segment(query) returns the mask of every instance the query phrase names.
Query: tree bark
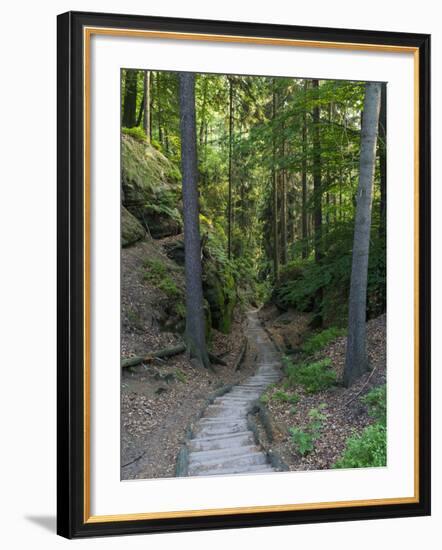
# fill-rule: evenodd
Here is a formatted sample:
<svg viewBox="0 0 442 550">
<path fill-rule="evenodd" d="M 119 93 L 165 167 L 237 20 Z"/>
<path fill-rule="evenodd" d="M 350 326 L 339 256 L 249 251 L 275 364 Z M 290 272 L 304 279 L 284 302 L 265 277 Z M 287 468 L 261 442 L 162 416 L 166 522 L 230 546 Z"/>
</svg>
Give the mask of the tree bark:
<svg viewBox="0 0 442 550">
<path fill-rule="evenodd" d="M 312 86 L 315 90 L 315 101 L 313 111 L 313 166 L 312 172 L 313 172 L 314 232 L 315 263 L 320 264 L 322 259 L 322 185 L 321 160 L 320 125 L 319 88 L 319 80 L 312 80 Z M 315 300 L 315 325 L 322 326 L 322 314 L 323 288 L 319 287 L 316 293 Z"/>
<path fill-rule="evenodd" d="M 189 354 L 194 357 L 205 367 L 210 367 L 206 341 L 204 308 L 202 282 L 201 243 L 199 228 L 199 206 L 198 202 L 197 169 L 196 121 L 195 110 L 195 75 L 191 73 L 181 73 L 179 81 L 181 146 L 182 175 L 184 231 L 185 257 L 186 307 L 186 322 L 185 337 Z"/>
<path fill-rule="evenodd" d="M 137 83 L 138 71 L 131 69 L 127 69 L 125 76 L 125 91 L 123 105 L 123 112 L 122 123 L 123 127 L 131 128 L 136 125 L 136 113 L 137 91 Z"/>
<path fill-rule="evenodd" d="M 284 168 L 281 172 L 281 262 L 283 265 L 287 264 L 287 200 L 287 184 L 286 171 Z M 282 155 L 285 159 L 285 141 L 283 137 L 282 150 Z"/>
<path fill-rule="evenodd" d="M 318 264 L 322 257 L 322 210 L 321 167 L 320 122 L 319 91 L 319 80 L 312 80 L 312 87 L 316 90 L 315 103 L 313 110 L 313 166 L 314 214 L 314 231 L 315 253 L 315 259 Z"/>
<path fill-rule="evenodd" d="M 233 176 L 232 172 L 233 168 L 233 133 L 234 129 L 233 110 L 233 85 L 232 78 L 229 76 L 229 149 L 228 179 L 228 258 L 231 259 L 232 253 L 232 244 L 233 222 L 233 211 L 232 196 L 233 192 L 232 188 L 233 184 Z"/>
<path fill-rule="evenodd" d="M 306 107 L 307 79 L 304 82 L 304 104 L 302 128 L 302 172 L 301 176 L 302 194 L 302 204 L 301 208 L 302 224 L 302 239 L 303 243 L 302 252 L 302 258 L 307 258 L 308 254 L 308 233 L 307 210 L 307 116 Z"/>
<path fill-rule="evenodd" d="M 126 368 L 136 366 L 142 363 L 150 362 L 155 358 L 159 358 L 170 357 L 182 353 L 186 350 L 186 346 L 183 344 L 159 350 L 155 352 L 151 352 L 146 354 L 142 356 L 138 356 L 126 358 L 121 360 L 121 368 Z"/>
<path fill-rule="evenodd" d="M 379 234 L 380 238 L 384 238 L 386 230 L 386 198 L 387 176 L 386 150 L 387 142 L 387 128 L 386 105 L 386 99 L 387 87 L 386 83 L 381 83 L 381 97 L 379 121 L 379 135 L 380 139 L 378 144 L 380 173 L 380 202 L 379 207 L 380 211 Z"/>
<path fill-rule="evenodd" d="M 273 206 L 272 210 L 273 218 L 273 244 L 274 248 L 273 252 L 274 268 L 274 278 L 275 282 L 279 282 L 279 247 L 278 224 L 278 183 L 276 167 L 276 132 L 274 126 L 272 130 L 273 134 L 273 152 L 272 175 L 272 202 Z M 273 82 L 273 110 L 272 115 L 273 123 L 275 122 L 277 105 L 277 98 L 274 80 Z"/>
<path fill-rule="evenodd" d="M 377 135 L 378 131 L 381 89 L 381 84 L 369 82 L 366 86 L 364 105 L 364 115 L 362 120 L 359 177 L 355 221 L 349 305 L 348 334 L 345 366 L 344 371 L 344 383 L 347 387 L 368 368 L 368 363 L 366 347 L 366 305 L 369 251 L 372 205 L 372 192 L 375 168 Z"/>
<path fill-rule="evenodd" d="M 159 143 L 163 146 L 164 145 L 163 140 L 162 114 L 161 93 L 160 72 L 156 72 L 156 83 L 157 105 L 157 111 L 158 133 L 158 139 Z"/>
<path fill-rule="evenodd" d="M 150 108 L 151 102 L 150 95 L 150 71 L 145 70 L 144 75 L 144 79 L 143 83 L 144 87 L 144 109 L 143 126 L 147 139 L 148 143 L 150 143 L 150 132 L 151 124 L 150 117 L 151 119 L 150 112 Z"/>
</svg>

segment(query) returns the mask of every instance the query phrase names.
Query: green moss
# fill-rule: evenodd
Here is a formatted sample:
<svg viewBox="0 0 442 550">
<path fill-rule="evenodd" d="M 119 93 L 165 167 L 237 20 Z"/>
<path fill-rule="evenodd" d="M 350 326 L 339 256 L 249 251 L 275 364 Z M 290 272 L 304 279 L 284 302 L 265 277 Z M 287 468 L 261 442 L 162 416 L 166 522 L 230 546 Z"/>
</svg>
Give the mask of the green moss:
<svg viewBox="0 0 442 550">
<path fill-rule="evenodd" d="M 129 246 L 144 238 L 145 234 L 145 231 L 143 227 L 139 222 L 126 208 L 122 207 L 121 210 L 121 243 L 123 247 Z"/>
<path fill-rule="evenodd" d="M 180 177 L 178 170 L 167 158 L 141 138 L 138 130 L 131 129 L 122 134 L 122 146 L 121 150 L 122 164 L 121 176 L 123 192 L 123 203 L 127 208 L 139 221 L 148 226 L 153 237 L 160 237 L 180 232 L 182 225 L 182 218 L 178 206 L 181 198 Z"/>
<path fill-rule="evenodd" d="M 230 332 L 232 327 L 234 310 L 237 300 L 235 285 L 235 281 L 233 277 L 229 272 L 215 271 L 215 264 L 206 265 L 204 276 L 204 294 L 210 307 L 213 327 L 226 334 Z"/>
<path fill-rule="evenodd" d="M 168 272 L 165 264 L 156 259 L 149 259 L 142 262 L 145 269 L 143 275 L 143 279 L 149 282 L 154 286 L 164 292 L 169 298 L 182 298 L 183 294 L 182 290 L 178 287 Z"/>
</svg>

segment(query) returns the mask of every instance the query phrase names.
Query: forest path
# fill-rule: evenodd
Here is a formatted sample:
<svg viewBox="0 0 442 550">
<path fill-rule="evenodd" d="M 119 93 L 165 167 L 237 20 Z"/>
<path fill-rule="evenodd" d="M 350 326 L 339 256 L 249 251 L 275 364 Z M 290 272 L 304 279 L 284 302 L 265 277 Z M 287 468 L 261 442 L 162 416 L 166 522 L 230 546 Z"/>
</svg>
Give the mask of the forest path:
<svg viewBox="0 0 442 550">
<path fill-rule="evenodd" d="M 280 379 L 280 356 L 258 319 L 257 310 L 247 312 L 248 323 L 246 334 L 248 342 L 248 353 L 256 365 L 256 373 L 241 383 L 236 385 L 227 393 L 217 398 L 205 409 L 204 414 L 196 424 L 192 432 L 194 437 L 188 441 L 188 476 L 222 475 L 253 472 L 269 472 L 274 470 L 269 463 L 266 455 L 260 447 L 256 445 L 253 432 L 248 428 L 247 414 L 253 404 L 270 384 Z"/>
</svg>

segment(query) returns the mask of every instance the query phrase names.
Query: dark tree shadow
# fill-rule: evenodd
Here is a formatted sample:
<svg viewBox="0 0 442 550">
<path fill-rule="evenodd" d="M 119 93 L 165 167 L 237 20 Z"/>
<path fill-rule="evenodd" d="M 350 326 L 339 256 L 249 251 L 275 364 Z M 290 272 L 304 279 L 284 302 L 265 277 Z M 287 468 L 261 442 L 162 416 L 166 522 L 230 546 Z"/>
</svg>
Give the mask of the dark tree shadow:
<svg viewBox="0 0 442 550">
<path fill-rule="evenodd" d="M 56 531 L 56 516 L 25 516 L 25 519 L 53 533 L 57 532 Z"/>
</svg>

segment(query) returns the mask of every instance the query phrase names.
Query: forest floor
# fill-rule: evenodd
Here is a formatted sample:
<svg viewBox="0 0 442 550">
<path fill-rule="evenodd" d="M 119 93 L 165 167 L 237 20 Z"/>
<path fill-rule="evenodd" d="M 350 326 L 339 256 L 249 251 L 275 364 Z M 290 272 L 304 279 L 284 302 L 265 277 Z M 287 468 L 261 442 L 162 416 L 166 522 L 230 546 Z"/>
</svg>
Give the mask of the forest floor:
<svg viewBox="0 0 442 550">
<path fill-rule="evenodd" d="M 308 394 L 302 386 L 287 389 L 284 378 L 266 392 L 266 405 L 274 441 L 265 440 L 265 434 L 263 429 L 264 444 L 267 449 L 277 453 L 291 471 L 329 469 L 341 456 L 345 448 L 347 438 L 355 432 L 359 433 L 368 425 L 375 421 L 368 414 L 367 408 L 360 399 L 371 389 L 386 383 L 386 314 L 367 322 L 368 353 L 371 366 L 371 370 L 363 375 L 349 388 L 342 387 L 342 379 L 345 360 L 346 336 L 339 337 L 314 355 L 309 357 L 309 363 L 330 357 L 332 367 L 336 372 L 338 384 L 332 388 L 313 394 Z M 287 349 L 289 335 L 294 349 L 306 338 L 309 315 L 292 312 L 280 313 L 274 305 L 262 309 L 260 316 L 265 328 L 279 346 Z M 322 423 L 321 433 L 312 452 L 302 456 L 296 451 L 291 441 L 289 429 L 295 427 L 304 430 L 308 429 L 309 413 L 312 409 L 319 409 L 325 417 Z M 295 405 L 280 399 L 281 391 L 288 397 L 296 394 L 298 401 Z"/>
<path fill-rule="evenodd" d="M 228 336 L 212 330 L 211 351 L 223 359 L 227 366 L 215 365 L 215 373 L 196 366 L 183 354 L 123 370 L 121 381 L 121 479 L 134 479 L 174 477 L 177 455 L 185 439 L 187 427 L 198 417 L 208 398 L 215 390 L 226 385 L 241 382 L 253 372 L 254 365 L 245 361 L 238 371 L 234 368 L 242 351 L 244 343 L 243 332 L 244 320 L 238 315 L 231 332 Z M 146 259 L 160 261 L 174 271 L 174 280 L 179 288 L 184 285 L 183 272 L 164 254 L 160 242 L 146 240 L 122 251 L 122 292 L 121 296 L 122 312 L 121 345 L 123 356 L 137 355 L 172 346 L 181 342 L 180 335 L 166 328 L 173 300 L 142 276 Z"/>
</svg>

